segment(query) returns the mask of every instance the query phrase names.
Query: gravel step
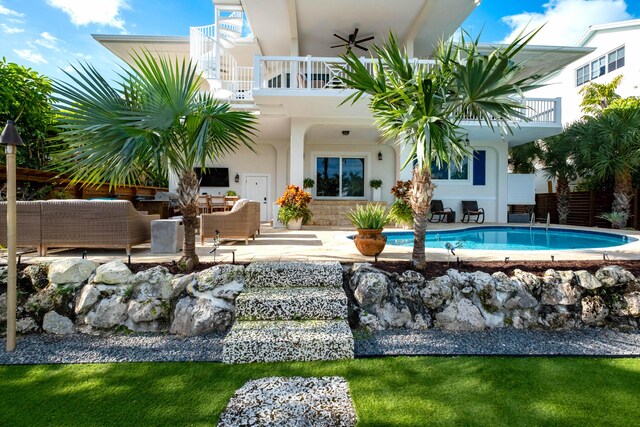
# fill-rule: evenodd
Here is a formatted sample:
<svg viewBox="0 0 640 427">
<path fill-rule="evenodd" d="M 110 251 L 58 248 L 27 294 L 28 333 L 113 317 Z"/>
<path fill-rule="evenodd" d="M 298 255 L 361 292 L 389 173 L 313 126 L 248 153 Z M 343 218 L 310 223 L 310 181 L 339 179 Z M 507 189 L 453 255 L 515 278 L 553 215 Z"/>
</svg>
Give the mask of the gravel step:
<svg viewBox="0 0 640 427">
<path fill-rule="evenodd" d="M 229 333 L 223 341 L 223 363 L 230 363 L 273 362 L 278 361 L 304 361 L 350 359 L 354 357 L 354 345 L 353 336 L 346 320 L 316 320 L 290 321 L 236 321 Z"/>
<path fill-rule="evenodd" d="M 344 289 L 332 288 L 255 288 L 246 290 L 236 298 L 236 318 L 240 320 L 277 320 L 346 319 L 348 301 Z"/>
<path fill-rule="evenodd" d="M 249 265 L 245 270 L 245 288 L 272 288 L 295 287 L 327 287 L 342 288 L 342 268 L 338 261 L 334 262 L 255 262 Z"/>
</svg>

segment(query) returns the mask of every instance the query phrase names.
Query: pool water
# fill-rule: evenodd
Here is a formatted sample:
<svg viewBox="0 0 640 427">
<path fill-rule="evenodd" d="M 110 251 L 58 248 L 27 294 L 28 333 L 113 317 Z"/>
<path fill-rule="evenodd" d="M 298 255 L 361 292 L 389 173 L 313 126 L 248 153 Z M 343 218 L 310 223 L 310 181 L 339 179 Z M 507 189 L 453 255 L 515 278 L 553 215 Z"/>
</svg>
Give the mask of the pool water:
<svg viewBox="0 0 640 427">
<path fill-rule="evenodd" d="M 639 240 L 631 237 L 609 233 L 562 229 L 548 229 L 537 227 L 520 227 L 498 226 L 496 227 L 476 227 L 460 230 L 442 231 L 427 231 L 425 247 L 444 249 L 447 243 L 463 249 L 502 250 L 514 251 L 521 250 L 548 250 L 604 248 L 618 246 Z M 413 246 L 413 231 L 405 232 L 383 232 L 387 237 L 387 244 L 403 246 Z"/>
</svg>

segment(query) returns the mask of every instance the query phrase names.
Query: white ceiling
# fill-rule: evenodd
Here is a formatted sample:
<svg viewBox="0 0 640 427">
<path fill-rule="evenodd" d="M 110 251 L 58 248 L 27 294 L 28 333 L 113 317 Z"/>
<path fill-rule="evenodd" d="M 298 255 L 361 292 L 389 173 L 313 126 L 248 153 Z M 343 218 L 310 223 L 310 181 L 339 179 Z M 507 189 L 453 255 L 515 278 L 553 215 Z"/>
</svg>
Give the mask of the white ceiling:
<svg viewBox="0 0 640 427">
<path fill-rule="evenodd" d="M 472 11 L 476 6 L 476 1 L 472 0 L 315 0 L 241 0 L 254 35 L 258 40 L 263 55 L 272 56 L 291 55 L 297 38 L 300 57 L 306 55 L 335 57 L 343 53 L 343 48 L 329 48 L 341 42 L 333 34 L 338 34 L 346 38 L 357 26 L 359 30 L 358 39 L 373 35 L 376 43 L 382 42 L 392 30 L 403 42 L 407 37 L 415 39 L 415 56 L 425 57 L 431 54 L 433 45 L 442 37 L 448 38 Z M 368 52 L 356 50 L 364 55 Z"/>
</svg>

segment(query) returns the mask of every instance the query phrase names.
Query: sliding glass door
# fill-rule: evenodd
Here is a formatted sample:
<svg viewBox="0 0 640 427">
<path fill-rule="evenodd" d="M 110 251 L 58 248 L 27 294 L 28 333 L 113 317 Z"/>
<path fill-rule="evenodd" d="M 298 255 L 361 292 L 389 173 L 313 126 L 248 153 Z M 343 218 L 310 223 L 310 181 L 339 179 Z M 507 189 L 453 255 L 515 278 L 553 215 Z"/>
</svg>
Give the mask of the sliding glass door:
<svg viewBox="0 0 640 427">
<path fill-rule="evenodd" d="M 318 157 L 316 160 L 317 181 L 316 197 L 333 197 L 360 198 L 364 197 L 364 167 L 365 159 L 358 157 Z"/>
</svg>

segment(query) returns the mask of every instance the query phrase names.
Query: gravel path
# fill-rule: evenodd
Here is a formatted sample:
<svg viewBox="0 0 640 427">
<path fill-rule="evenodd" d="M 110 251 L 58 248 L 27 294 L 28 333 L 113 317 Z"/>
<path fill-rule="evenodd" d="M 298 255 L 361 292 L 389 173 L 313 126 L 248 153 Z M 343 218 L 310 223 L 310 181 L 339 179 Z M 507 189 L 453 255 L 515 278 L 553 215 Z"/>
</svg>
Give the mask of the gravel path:
<svg viewBox="0 0 640 427">
<path fill-rule="evenodd" d="M 96 363 L 128 362 L 211 361 L 220 361 L 222 357 L 222 335 L 208 335 L 192 337 L 181 337 L 173 335 L 137 334 L 131 335 L 95 336 L 77 334 L 68 336 L 56 336 L 45 334 L 31 334 L 18 338 L 15 351 L 11 353 L 5 353 L 6 343 L 4 339 L 1 341 L 0 364 Z"/>
<path fill-rule="evenodd" d="M 475 331 L 451 332 L 434 329 L 417 331 L 399 329 L 366 334 L 356 332 L 355 352 L 357 357 L 404 355 L 502 355 L 627 356 L 640 357 L 640 331 L 620 332 L 604 329 L 582 329 L 570 331 L 554 331 L 499 329 L 479 332 Z M 124 362 L 214 361 L 219 362 L 222 358 L 222 335 L 210 335 L 185 338 L 171 335 L 159 335 L 147 334 L 103 336 L 76 335 L 61 337 L 44 334 L 31 334 L 18 339 L 16 351 L 6 354 L 4 339 L 0 341 L 0 364 L 99 363 Z"/>
<path fill-rule="evenodd" d="M 553 356 L 557 355 L 570 356 L 640 356 L 640 331 L 626 332 L 619 332 L 607 329 L 580 329 L 569 331 L 518 330 L 505 328 L 486 331 L 451 332 L 435 329 L 424 331 L 416 331 L 399 329 L 378 332 L 369 336 L 358 336 L 355 346 L 356 355 L 362 356 L 405 355 L 544 355 Z"/>
</svg>

